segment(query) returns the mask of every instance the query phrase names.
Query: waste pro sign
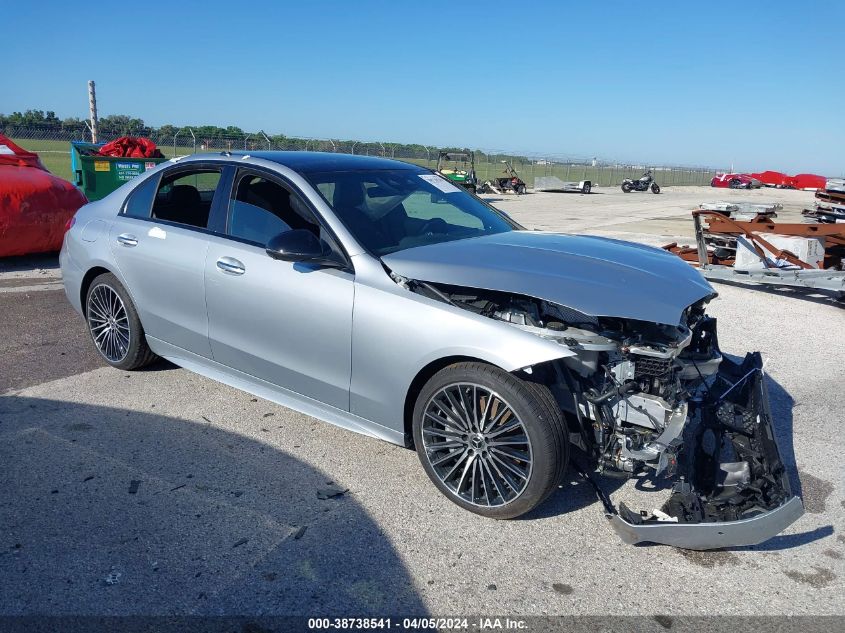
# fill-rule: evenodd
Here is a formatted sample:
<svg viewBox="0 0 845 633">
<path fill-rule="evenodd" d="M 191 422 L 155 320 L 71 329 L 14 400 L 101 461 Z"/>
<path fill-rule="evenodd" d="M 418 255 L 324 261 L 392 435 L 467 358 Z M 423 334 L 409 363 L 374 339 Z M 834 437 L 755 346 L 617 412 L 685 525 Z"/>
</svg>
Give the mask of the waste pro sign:
<svg viewBox="0 0 845 633">
<path fill-rule="evenodd" d="M 119 181 L 128 181 L 140 175 L 144 171 L 144 167 L 141 163 L 119 162 L 115 162 L 116 176 Z"/>
</svg>

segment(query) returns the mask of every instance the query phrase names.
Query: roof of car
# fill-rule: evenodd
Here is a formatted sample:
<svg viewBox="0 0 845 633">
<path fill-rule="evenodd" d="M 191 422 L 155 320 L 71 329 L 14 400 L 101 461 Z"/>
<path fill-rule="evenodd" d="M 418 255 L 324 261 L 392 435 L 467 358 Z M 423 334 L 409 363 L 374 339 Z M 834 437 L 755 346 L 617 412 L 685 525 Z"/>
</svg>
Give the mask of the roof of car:
<svg viewBox="0 0 845 633">
<path fill-rule="evenodd" d="M 291 151 L 269 151 L 247 152 L 232 152 L 232 155 L 246 155 L 279 163 L 299 172 L 341 171 L 403 169 L 422 171 L 421 167 L 406 162 L 378 157 L 326 152 Z"/>
</svg>

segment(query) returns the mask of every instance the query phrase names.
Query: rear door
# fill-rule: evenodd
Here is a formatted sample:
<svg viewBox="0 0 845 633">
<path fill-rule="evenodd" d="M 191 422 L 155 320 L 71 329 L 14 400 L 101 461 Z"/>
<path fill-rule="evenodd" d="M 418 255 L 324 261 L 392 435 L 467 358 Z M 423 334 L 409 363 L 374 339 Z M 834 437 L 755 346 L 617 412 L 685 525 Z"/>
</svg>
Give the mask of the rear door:
<svg viewBox="0 0 845 633">
<path fill-rule="evenodd" d="M 110 235 L 112 251 L 121 273 L 127 284 L 147 335 L 196 354 L 210 358 L 211 352 L 208 340 L 208 322 L 204 293 L 204 266 L 209 236 L 214 228 L 215 210 L 220 203 L 225 183 L 224 167 L 218 164 L 203 165 L 194 163 L 167 170 L 145 182 L 132 193 L 113 226 Z"/>
<path fill-rule="evenodd" d="M 352 270 L 319 268 L 313 265 L 275 260 L 266 254 L 265 245 L 270 238 L 290 229 L 308 229 L 340 253 L 340 246 L 289 182 L 267 172 L 251 169 L 239 169 L 231 189 L 232 194 L 227 206 L 227 223 L 225 235 L 210 236 L 205 271 L 206 300 L 209 318 L 209 334 L 214 360 L 245 373 L 343 410 L 349 409 L 349 383 L 351 372 L 351 341 L 354 282 Z"/>
</svg>

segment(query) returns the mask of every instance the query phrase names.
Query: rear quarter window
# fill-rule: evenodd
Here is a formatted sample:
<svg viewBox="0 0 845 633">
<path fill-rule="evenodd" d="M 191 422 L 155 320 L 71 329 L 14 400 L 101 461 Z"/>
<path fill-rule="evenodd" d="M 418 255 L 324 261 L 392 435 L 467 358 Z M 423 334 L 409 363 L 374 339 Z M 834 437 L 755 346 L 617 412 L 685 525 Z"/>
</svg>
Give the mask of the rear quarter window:
<svg viewBox="0 0 845 633">
<path fill-rule="evenodd" d="M 143 218 L 149 218 L 154 199 L 158 188 L 159 176 L 153 176 L 134 189 L 127 199 L 123 210 L 123 214 L 130 217 Z"/>
</svg>

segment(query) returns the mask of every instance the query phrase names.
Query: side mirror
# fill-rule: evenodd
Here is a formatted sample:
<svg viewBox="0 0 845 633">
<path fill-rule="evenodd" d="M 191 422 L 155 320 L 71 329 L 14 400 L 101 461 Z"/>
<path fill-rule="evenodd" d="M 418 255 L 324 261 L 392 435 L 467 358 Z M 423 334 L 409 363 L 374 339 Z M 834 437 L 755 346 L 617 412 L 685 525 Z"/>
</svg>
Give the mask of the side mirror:
<svg viewBox="0 0 845 633">
<path fill-rule="evenodd" d="M 266 245 L 266 252 L 272 259 L 294 262 L 310 263 L 325 267 L 343 267 L 344 265 L 334 254 L 328 245 L 316 237 L 311 231 L 304 229 L 293 229 L 281 233 L 270 239 Z"/>
</svg>

